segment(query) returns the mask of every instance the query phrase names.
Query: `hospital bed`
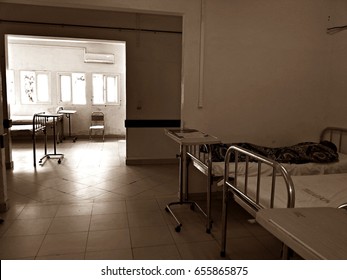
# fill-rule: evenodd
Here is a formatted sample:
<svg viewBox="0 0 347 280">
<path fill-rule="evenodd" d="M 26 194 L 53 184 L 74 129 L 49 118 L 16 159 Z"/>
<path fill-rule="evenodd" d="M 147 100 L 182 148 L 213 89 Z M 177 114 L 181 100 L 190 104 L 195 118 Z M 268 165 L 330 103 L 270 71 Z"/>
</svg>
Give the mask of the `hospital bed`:
<svg viewBox="0 0 347 280">
<path fill-rule="evenodd" d="M 328 127 L 323 130 L 320 135 L 320 141 L 330 141 L 336 145 L 338 154 L 338 161 L 327 163 L 314 163 L 312 162 L 301 164 L 286 163 L 282 165 L 289 175 L 306 175 L 319 174 L 342 173 L 347 173 L 347 154 L 343 153 L 344 149 L 344 141 L 347 134 L 347 129 L 336 127 Z M 214 184 L 221 185 L 225 170 L 225 165 L 224 158 L 218 157 L 214 152 L 216 147 L 225 147 L 225 152 L 230 145 L 220 144 L 215 145 L 197 144 L 187 146 L 187 153 L 188 167 L 191 165 L 206 177 L 206 185 L 207 197 L 211 198 L 212 187 Z M 256 176 L 259 171 L 257 162 L 249 161 L 248 163 L 244 162 L 239 162 L 235 170 L 235 162 L 228 162 L 228 170 L 229 176 L 233 176 L 236 170 L 238 174 L 245 174 L 246 166 L 248 176 Z M 263 175 L 271 176 L 273 169 L 270 165 L 263 165 L 260 171 Z M 212 217 L 207 218 L 208 223 L 206 226 L 206 231 L 210 233 L 212 225 Z M 211 213 L 211 202 L 207 200 L 207 213 Z"/>
<path fill-rule="evenodd" d="M 227 219 L 228 205 L 231 197 L 249 213 L 254 217 L 259 210 L 270 208 L 300 208 L 327 207 L 342 208 L 347 206 L 347 173 L 324 174 L 312 175 L 297 175 L 291 176 L 287 169 L 281 164 L 275 161 L 241 147 L 235 146 L 229 147 L 225 156 L 225 165 L 223 183 L 222 233 L 221 250 L 221 255 L 225 257 L 226 249 Z M 250 162 L 256 163 L 257 167 L 256 174 L 251 174 L 248 167 Z M 271 170 L 271 175 L 265 175 L 262 171 L 263 168 Z M 229 172 L 231 158 L 234 161 L 232 167 L 235 171 Z M 244 165 L 244 169 L 240 173 L 239 164 Z M 246 160 L 239 163 L 239 159 Z"/>
<path fill-rule="evenodd" d="M 34 115 L 12 115 L 11 118 L 11 131 L 17 133 L 21 135 L 27 132 L 31 133 L 33 131 L 34 119 Z M 56 137 L 56 142 L 58 143 L 62 142 L 63 136 L 63 117 L 59 117 L 56 123 L 57 128 Z M 46 126 L 52 128 L 53 131 L 53 123 L 52 119 L 48 119 L 46 122 Z"/>
<path fill-rule="evenodd" d="M 29 116 L 22 116 L 15 119 L 15 123 L 10 127 L 11 131 L 26 131 L 30 133 L 32 141 L 33 147 L 33 163 L 36 168 L 36 153 L 37 139 L 38 135 L 43 135 L 44 139 L 44 156 L 39 160 L 39 164 L 43 165 L 46 159 L 52 156 L 58 156 L 58 163 L 61 163 L 62 154 L 56 154 L 56 144 L 57 142 L 56 131 L 57 119 L 59 122 L 62 118 L 62 114 L 51 114 L 43 112 L 35 113 L 35 114 L 29 118 Z M 47 127 L 51 127 L 53 129 L 54 145 L 54 154 L 47 154 Z"/>
</svg>

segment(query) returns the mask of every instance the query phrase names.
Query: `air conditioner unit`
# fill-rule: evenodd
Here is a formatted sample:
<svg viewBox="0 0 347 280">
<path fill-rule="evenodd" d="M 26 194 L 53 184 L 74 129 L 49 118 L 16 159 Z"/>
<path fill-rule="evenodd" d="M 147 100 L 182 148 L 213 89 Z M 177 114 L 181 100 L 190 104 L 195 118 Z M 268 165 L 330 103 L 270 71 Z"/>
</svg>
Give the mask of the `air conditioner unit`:
<svg viewBox="0 0 347 280">
<path fill-rule="evenodd" d="M 84 62 L 87 63 L 99 63 L 114 64 L 115 62 L 115 58 L 114 54 L 110 54 L 92 53 L 86 53 L 85 51 L 84 58 Z"/>
</svg>

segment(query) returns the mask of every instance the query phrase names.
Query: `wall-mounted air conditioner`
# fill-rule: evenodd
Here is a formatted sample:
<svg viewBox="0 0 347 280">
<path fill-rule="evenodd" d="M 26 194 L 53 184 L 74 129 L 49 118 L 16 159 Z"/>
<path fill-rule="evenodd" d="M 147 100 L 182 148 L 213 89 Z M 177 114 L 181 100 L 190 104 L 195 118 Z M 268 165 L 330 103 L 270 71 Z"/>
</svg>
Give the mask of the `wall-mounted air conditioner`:
<svg viewBox="0 0 347 280">
<path fill-rule="evenodd" d="M 87 63 L 99 63 L 114 64 L 115 62 L 115 58 L 114 54 L 93 53 L 89 53 L 85 52 L 84 55 L 84 62 Z"/>
</svg>

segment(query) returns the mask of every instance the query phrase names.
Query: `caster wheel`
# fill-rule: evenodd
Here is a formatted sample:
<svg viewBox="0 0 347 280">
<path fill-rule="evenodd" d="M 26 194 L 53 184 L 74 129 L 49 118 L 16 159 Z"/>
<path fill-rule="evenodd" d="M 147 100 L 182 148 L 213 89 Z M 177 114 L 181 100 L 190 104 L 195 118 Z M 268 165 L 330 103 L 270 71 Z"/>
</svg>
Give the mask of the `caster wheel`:
<svg viewBox="0 0 347 280">
<path fill-rule="evenodd" d="M 170 212 L 168 208 L 166 207 L 165 206 L 165 211 L 169 213 Z"/>
<path fill-rule="evenodd" d="M 180 232 L 181 230 L 181 226 L 177 226 L 175 229 L 176 232 Z"/>
<path fill-rule="evenodd" d="M 58 163 L 59 164 L 61 164 L 61 160 L 59 158 Z"/>
</svg>

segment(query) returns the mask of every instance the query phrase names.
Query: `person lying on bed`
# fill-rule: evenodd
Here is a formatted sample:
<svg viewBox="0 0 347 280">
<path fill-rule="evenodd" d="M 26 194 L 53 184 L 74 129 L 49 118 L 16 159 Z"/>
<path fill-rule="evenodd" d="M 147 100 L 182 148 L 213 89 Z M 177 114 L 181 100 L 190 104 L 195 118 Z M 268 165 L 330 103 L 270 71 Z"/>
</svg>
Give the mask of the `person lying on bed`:
<svg viewBox="0 0 347 280">
<path fill-rule="evenodd" d="M 291 146 L 279 147 L 267 147 L 245 142 L 229 144 L 219 144 L 211 145 L 212 153 L 212 160 L 217 162 L 220 161 L 224 161 L 226 152 L 231 145 L 235 145 L 281 163 L 289 163 L 302 164 L 311 162 L 316 163 L 324 163 L 337 162 L 339 158 L 336 145 L 329 141 L 321 141 L 320 143 L 310 142 L 303 142 Z M 238 161 L 245 161 L 245 155 L 240 155 Z M 231 161 L 234 161 L 234 153 L 231 156 Z M 202 151 L 207 152 L 206 149 Z"/>
</svg>

